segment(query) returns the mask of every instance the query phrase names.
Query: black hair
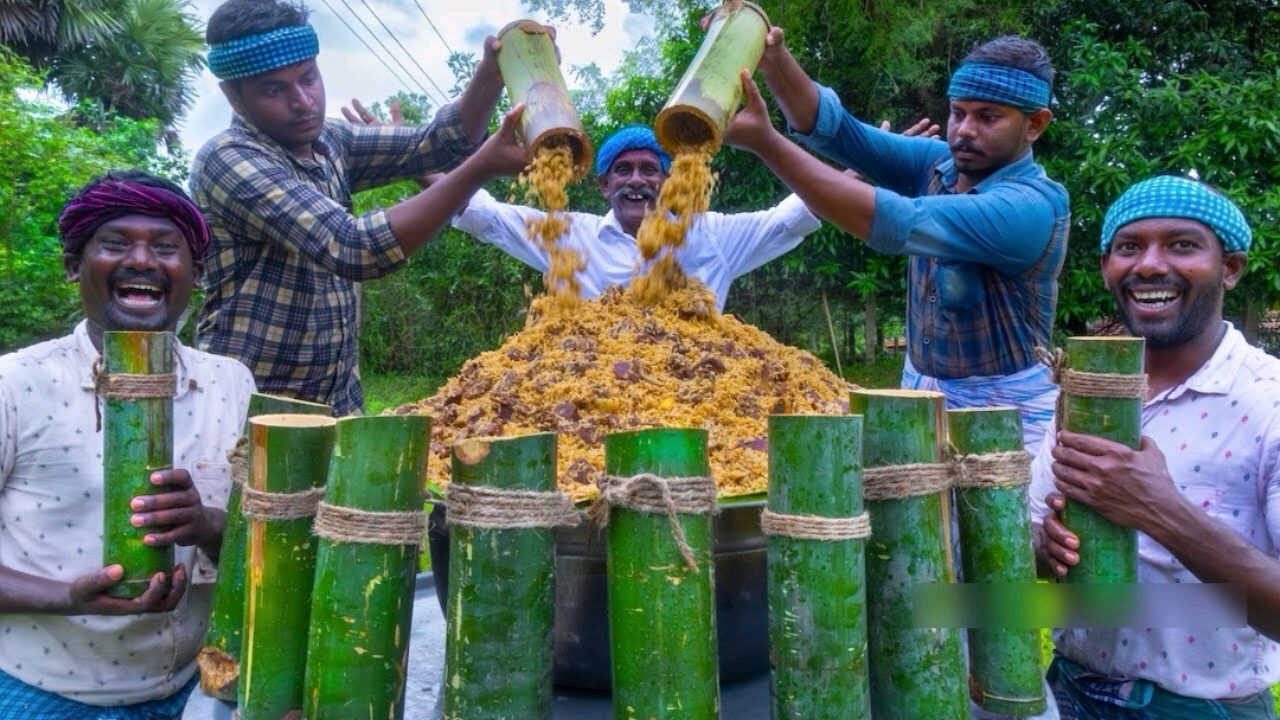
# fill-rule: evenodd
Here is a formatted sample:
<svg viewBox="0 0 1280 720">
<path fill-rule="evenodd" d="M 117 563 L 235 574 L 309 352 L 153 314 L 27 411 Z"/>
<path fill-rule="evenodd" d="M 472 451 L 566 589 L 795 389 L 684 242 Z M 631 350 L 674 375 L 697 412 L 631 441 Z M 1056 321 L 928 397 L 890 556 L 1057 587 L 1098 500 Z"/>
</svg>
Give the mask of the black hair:
<svg viewBox="0 0 1280 720">
<path fill-rule="evenodd" d="M 311 10 L 297 0 L 228 0 L 216 9 L 208 20 L 206 31 L 206 42 L 210 45 L 225 43 L 242 37 L 264 33 L 281 28 L 306 25 Z"/>
<path fill-rule="evenodd" d="M 190 198 L 183 188 L 170 180 L 133 168 L 126 169 L 111 169 L 102 175 L 92 179 L 79 189 L 71 199 L 69 203 L 93 189 L 101 183 L 110 181 L 136 183 L 169 191 L 190 202 Z"/>
<path fill-rule="evenodd" d="M 976 48 L 965 57 L 962 63 L 977 62 L 1001 65 L 1026 71 L 1052 85 L 1055 73 L 1050 57 L 1046 49 L 1036 41 L 1013 35 L 1006 35 L 987 42 Z"/>
</svg>

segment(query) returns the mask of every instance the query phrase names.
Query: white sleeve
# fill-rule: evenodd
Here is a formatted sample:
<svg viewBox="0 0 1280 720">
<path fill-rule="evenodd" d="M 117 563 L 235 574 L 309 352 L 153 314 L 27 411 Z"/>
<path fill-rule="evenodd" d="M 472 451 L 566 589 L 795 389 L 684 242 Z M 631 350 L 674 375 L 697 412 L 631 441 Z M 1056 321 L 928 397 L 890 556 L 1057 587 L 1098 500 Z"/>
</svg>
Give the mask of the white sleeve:
<svg viewBox="0 0 1280 720">
<path fill-rule="evenodd" d="M 16 405 L 6 383 L 0 383 L 0 490 L 3 490 L 14 467 L 18 432 Z"/>
<path fill-rule="evenodd" d="M 731 277 L 736 278 L 753 270 L 793 249 L 809 234 L 821 227 L 821 221 L 813 215 L 799 197 L 793 194 L 774 207 L 763 211 L 732 214 L 709 213 L 707 219 L 713 223 L 712 234 L 731 272 Z"/>
<path fill-rule="evenodd" d="M 544 218 L 543 212 L 533 208 L 498 202 L 491 194 L 482 189 L 475 193 L 464 210 L 452 220 L 453 226 L 488 244 L 494 245 L 513 257 L 541 272 L 547 272 L 549 265 L 547 254 L 526 236 L 526 221 Z"/>
<path fill-rule="evenodd" d="M 1029 488 L 1029 497 L 1032 522 L 1037 524 L 1042 523 L 1043 519 L 1050 511 L 1045 500 L 1048 494 L 1057 492 L 1052 472 L 1053 458 L 1051 452 L 1056 445 L 1056 435 L 1052 431 L 1047 433 L 1038 453 L 1033 459 L 1031 469 L 1031 482 Z M 1051 429 L 1055 427 L 1056 417 L 1048 422 Z"/>
</svg>

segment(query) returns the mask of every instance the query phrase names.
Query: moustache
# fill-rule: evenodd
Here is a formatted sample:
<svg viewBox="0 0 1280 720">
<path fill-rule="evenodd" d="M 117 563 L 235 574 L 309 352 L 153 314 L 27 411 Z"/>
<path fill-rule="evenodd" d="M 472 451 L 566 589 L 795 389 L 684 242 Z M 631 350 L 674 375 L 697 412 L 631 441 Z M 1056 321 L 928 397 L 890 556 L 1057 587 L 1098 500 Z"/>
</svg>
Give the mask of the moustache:
<svg viewBox="0 0 1280 720">
<path fill-rule="evenodd" d="M 658 193 L 650 187 L 644 186 L 639 188 L 629 187 L 624 187 L 620 188 L 614 192 L 612 197 L 615 199 L 622 199 L 627 195 L 635 194 L 640 195 L 647 201 L 651 201 L 657 199 Z"/>
<path fill-rule="evenodd" d="M 1172 277 L 1160 276 L 1153 278 L 1141 278 L 1133 277 L 1127 278 L 1120 283 L 1120 290 L 1128 293 L 1135 285 L 1139 285 L 1145 290 L 1158 290 L 1171 289 L 1185 294 L 1191 285 L 1187 281 Z"/>
<path fill-rule="evenodd" d="M 170 288 L 170 281 L 162 272 L 142 271 L 130 269 L 120 269 L 110 273 L 107 278 L 108 288 L 113 291 L 119 285 L 132 282 L 143 282 L 155 285 L 167 294 Z"/>
<path fill-rule="evenodd" d="M 965 140 L 958 140 L 949 147 L 953 153 L 960 151 L 968 152 L 977 155 L 984 155 L 971 141 Z"/>
</svg>

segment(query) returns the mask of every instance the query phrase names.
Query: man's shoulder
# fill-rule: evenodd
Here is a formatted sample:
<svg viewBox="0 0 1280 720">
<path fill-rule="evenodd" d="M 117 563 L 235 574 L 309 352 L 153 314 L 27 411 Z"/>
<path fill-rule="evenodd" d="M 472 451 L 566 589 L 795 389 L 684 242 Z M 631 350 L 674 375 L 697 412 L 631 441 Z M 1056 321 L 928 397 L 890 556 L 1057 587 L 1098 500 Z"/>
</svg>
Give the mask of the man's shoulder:
<svg viewBox="0 0 1280 720">
<path fill-rule="evenodd" d="M 1070 214 L 1069 194 L 1065 186 L 1049 177 L 1043 166 L 1033 161 L 1019 167 L 1016 171 L 1001 176 L 988 190 L 1009 190 L 1033 193 L 1042 197 L 1052 205 L 1057 214 Z"/>
<path fill-rule="evenodd" d="M 213 379 L 219 382 L 228 382 L 247 385 L 252 392 L 254 380 L 252 373 L 246 365 L 238 359 L 223 355 L 219 355 L 183 345 L 182 350 L 182 358 L 200 378 Z"/>
<path fill-rule="evenodd" d="M 280 162 L 275 152 L 260 140 L 254 137 L 242 128 L 233 125 L 208 140 L 197 152 L 192 164 L 191 181 L 192 188 L 198 188 L 202 183 L 217 180 L 218 178 L 206 171 L 213 164 L 226 166 L 233 165 L 245 158 L 251 157 L 264 162 Z"/>
<path fill-rule="evenodd" d="M 1239 350 L 1243 355 L 1239 366 L 1240 370 L 1232 389 L 1232 393 L 1256 399 L 1270 400 L 1275 407 L 1275 412 L 1280 415 L 1280 360 L 1261 348 L 1242 342 Z"/>
<path fill-rule="evenodd" d="M 74 361 L 76 354 L 76 345 L 74 333 L 34 344 L 0 356 L 0 381 L 12 375 L 48 370 L 60 360 Z"/>
</svg>

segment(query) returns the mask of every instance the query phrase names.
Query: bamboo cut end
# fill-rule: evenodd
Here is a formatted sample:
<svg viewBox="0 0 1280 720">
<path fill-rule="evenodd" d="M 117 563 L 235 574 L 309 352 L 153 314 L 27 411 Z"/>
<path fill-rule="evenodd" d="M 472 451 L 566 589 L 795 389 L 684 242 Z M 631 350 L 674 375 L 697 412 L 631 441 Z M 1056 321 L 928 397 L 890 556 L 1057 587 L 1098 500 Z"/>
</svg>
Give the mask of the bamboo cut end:
<svg viewBox="0 0 1280 720">
<path fill-rule="evenodd" d="M 267 415 L 261 415 L 248 420 L 252 426 L 271 428 L 305 428 L 328 427 L 336 425 L 338 421 L 331 417 L 315 415 L 289 414 L 271 414 Z"/>
<path fill-rule="evenodd" d="M 497 37 L 500 41 L 508 32 L 517 29 L 530 34 L 545 34 L 549 33 L 549 27 L 534 20 L 526 18 L 524 19 L 516 20 L 509 23 L 498 32 Z"/>
<path fill-rule="evenodd" d="M 459 441 L 454 444 L 454 455 L 461 464 L 472 466 L 480 463 L 490 454 L 491 443 L 495 438 L 472 438 Z"/>
<path fill-rule="evenodd" d="M 240 672 L 239 663 L 227 653 L 212 647 L 206 647 L 201 649 L 197 657 L 197 662 L 200 669 L 200 688 L 205 695 L 216 699 L 231 702 L 236 701 L 238 680 Z"/>
<path fill-rule="evenodd" d="M 574 167 L 574 173 L 571 182 L 575 182 L 586 176 L 591 170 L 594 157 L 593 147 L 585 133 L 582 129 L 575 127 L 560 127 L 546 130 L 536 138 L 527 146 L 529 158 L 536 157 L 541 147 L 554 148 L 562 146 L 568 146 L 572 155 Z"/>
<path fill-rule="evenodd" d="M 863 395 L 885 397 L 910 398 L 926 398 L 935 399 L 945 397 L 942 393 L 931 391 L 899 389 L 857 389 L 852 391 L 855 395 Z"/>
<path fill-rule="evenodd" d="M 654 128 L 658 141 L 666 151 L 674 155 L 684 152 L 694 151 L 707 146 L 717 146 L 720 142 L 720 130 L 716 123 L 706 112 L 692 105 L 680 104 L 666 107 L 660 112 L 655 121 Z"/>
</svg>

